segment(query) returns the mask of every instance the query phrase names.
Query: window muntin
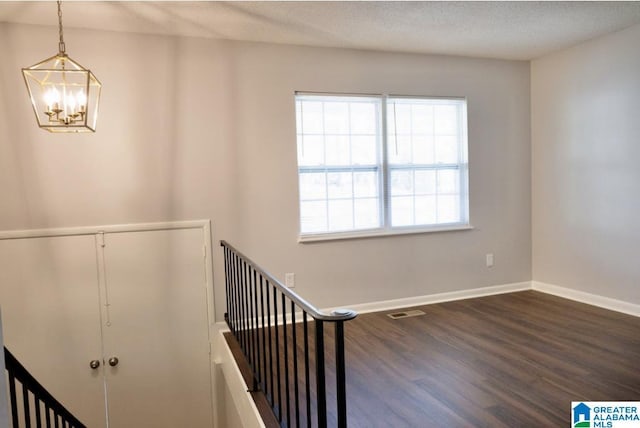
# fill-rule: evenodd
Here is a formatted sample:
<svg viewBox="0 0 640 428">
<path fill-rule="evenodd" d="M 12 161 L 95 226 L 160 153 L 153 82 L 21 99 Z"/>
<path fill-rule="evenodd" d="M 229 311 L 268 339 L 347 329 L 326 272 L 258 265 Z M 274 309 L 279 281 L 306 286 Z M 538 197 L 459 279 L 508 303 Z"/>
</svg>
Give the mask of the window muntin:
<svg viewBox="0 0 640 428">
<path fill-rule="evenodd" d="M 376 233 L 405 229 L 427 230 L 468 225 L 466 103 L 464 99 L 296 94 L 296 113 L 301 236 L 344 234 L 354 232 Z"/>
</svg>

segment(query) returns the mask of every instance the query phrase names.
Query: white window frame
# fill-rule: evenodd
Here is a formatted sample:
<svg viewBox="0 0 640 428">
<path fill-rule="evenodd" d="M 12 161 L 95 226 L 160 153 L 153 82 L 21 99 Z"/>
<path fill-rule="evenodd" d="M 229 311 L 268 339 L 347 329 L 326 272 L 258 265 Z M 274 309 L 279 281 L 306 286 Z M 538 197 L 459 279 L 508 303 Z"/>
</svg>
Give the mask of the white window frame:
<svg viewBox="0 0 640 428">
<path fill-rule="evenodd" d="M 313 96 L 324 97 L 354 97 L 379 98 L 381 107 L 378 129 L 380 130 L 379 141 L 379 191 L 378 196 L 380 200 L 379 211 L 381 226 L 376 228 L 328 232 L 312 232 L 302 233 L 301 228 L 300 173 L 302 169 L 310 170 L 314 167 L 300 167 L 298 158 L 296 164 L 298 191 L 298 242 L 307 242 L 401 235 L 466 230 L 473 229 L 470 222 L 469 203 L 469 190 L 467 114 L 467 97 L 447 96 L 415 96 L 384 94 L 360 94 L 338 93 L 300 92 L 296 91 L 294 99 L 297 113 L 297 97 Z M 460 128 L 462 133 L 459 144 L 460 156 L 460 161 L 454 164 L 428 165 L 423 168 L 437 170 L 451 168 L 458 169 L 460 181 L 459 185 L 460 207 L 460 222 L 423 225 L 391 226 L 391 169 L 398 169 L 416 170 L 416 166 L 408 163 L 406 167 L 395 165 L 390 165 L 388 151 L 389 139 L 387 121 L 387 108 L 389 99 L 444 100 L 452 100 L 463 101 L 462 107 Z M 296 124 L 296 136 L 298 131 Z"/>
</svg>

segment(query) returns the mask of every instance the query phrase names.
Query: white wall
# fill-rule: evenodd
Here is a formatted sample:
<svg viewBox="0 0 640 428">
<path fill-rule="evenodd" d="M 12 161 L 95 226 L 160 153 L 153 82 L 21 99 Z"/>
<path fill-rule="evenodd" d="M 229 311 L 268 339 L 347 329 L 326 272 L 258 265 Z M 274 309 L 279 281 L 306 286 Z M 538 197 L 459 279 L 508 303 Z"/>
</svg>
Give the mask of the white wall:
<svg viewBox="0 0 640 428">
<path fill-rule="evenodd" d="M 285 272 L 296 272 L 297 291 L 321 307 L 390 299 L 530 280 L 530 177 L 529 66 L 527 62 L 492 61 L 438 56 L 424 56 L 344 50 L 241 44 L 235 48 L 237 121 L 239 197 L 242 231 L 240 246 L 280 277 Z M 296 90 L 311 91 L 466 96 L 468 100 L 471 222 L 475 229 L 468 231 L 297 244 L 298 222 L 294 101 L 293 95 Z M 491 269 L 485 268 L 485 255 L 488 251 L 495 254 L 496 266 Z"/>
<path fill-rule="evenodd" d="M 531 274 L 529 63 L 270 45 L 65 29 L 69 56 L 92 69 L 103 84 L 103 97 L 96 135 L 53 135 L 37 129 L 19 69 L 56 53 L 56 28 L 0 23 L 3 58 L 0 69 L 0 230 L 210 218 L 213 222 L 213 238 L 229 240 L 278 277 L 295 271 L 298 292 L 320 307 L 421 295 L 530 280 Z M 293 94 L 294 90 L 464 96 L 468 97 L 471 218 L 474 230 L 298 245 L 296 150 Z M 224 301 L 220 250 L 215 246 L 216 314 L 221 320 Z M 490 270 L 483 265 L 486 252 L 494 252 L 496 265 Z"/>
<path fill-rule="evenodd" d="M 640 304 L 640 265 L 637 260 L 640 253 L 640 57 L 640 24 L 627 29 L 533 61 L 531 79 L 532 107 L 532 122 L 533 276 L 535 280 L 633 303 Z"/>
</svg>

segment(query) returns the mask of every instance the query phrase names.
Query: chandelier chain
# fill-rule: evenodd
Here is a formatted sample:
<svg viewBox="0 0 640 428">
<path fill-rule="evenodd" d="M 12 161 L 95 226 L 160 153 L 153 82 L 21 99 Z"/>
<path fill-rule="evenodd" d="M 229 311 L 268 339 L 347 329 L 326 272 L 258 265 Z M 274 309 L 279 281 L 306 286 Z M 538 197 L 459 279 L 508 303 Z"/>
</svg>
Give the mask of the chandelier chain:
<svg viewBox="0 0 640 428">
<path fill-rule="evenodd" d="M 65 53 L 65 45 L 63 35 L 62 13 L 62 9 L 61 6 L 62 0 L 57 0 L 58 15 L 59 31 L 59 52 L 63 54 Z"/>
</svg>

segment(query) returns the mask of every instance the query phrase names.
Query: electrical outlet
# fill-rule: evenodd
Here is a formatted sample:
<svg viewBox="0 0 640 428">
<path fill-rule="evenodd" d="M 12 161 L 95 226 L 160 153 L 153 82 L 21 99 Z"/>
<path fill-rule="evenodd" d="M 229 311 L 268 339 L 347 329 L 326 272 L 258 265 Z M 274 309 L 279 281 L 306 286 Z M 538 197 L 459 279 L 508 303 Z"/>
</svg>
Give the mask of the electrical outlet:
<svg viewBox="0 0 640 428">
<path fill-rule="evenodd" d="M 285 273 L 285 285 L 289 288 L 294 288 L 295 286 L 295 273 Z"/>
<path fill-rule="evenodd" d="M 486 256 L 486 266 L 489 267 L 493 267 L 494 263 L 494 257 L 493 253 L 487 253 Z"/>
</svg>

